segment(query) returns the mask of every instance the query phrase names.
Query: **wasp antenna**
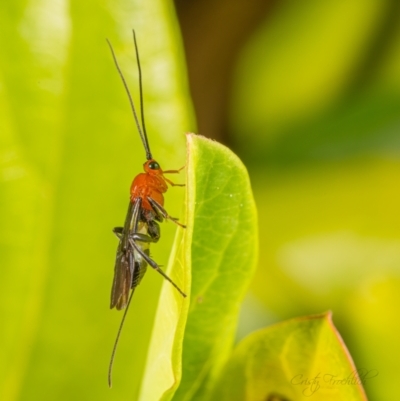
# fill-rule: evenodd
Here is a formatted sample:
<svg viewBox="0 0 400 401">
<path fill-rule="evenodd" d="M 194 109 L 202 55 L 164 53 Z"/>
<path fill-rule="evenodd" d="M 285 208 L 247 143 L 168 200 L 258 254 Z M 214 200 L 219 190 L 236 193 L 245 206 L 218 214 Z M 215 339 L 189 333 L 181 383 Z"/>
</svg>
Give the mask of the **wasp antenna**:
<svg viewBox="0 0 400 401">
<path fill-rule="evenodd" d="M 132 290 L 126 307 L 120 324 L 114 344 L 110 360 L 108 372 L 108 384 L 111 389 L 112 385 L 112 370 L 115 357 L 116 351 L 119 341 L 120 336 L 122 331 L 127 314 L 132 298 L 134 291 Z"/>
<path fill-rule="evenodd" d="M 142 77 L 140 61 L 138 48 L 135 31 L 134 29 L 132 30 L 136 56 L 138 69 L 139 79 L 140 104 L 141 116 L 142 125 L 143 131 L 143 136 L 142 138 L 146 153 L 147 160 L 153 159 L 152 158 L 148 142 L 146 129 L 145 125 L 144 112 L 143 91 L 142 86 Z"/>
<path fill-rule="evenodd" d="M 131 107 L 134 117 L 138 131 L 145 149 L 147 159 L 152 159 L 151 154 L 148 143 L 147 136 L 145 133 L 144 125 L 142 130 L 136 111 L 131 94 L 130 93 L 129 89 L 123 74 L 120 68 L 112 46 L 110 40 L 106 39 L 111 51 L 113 59 L 124 86 L 130 102 Z M 141 90 L 141 73 L 139 68 L 140 93 L 141 102 L 142 122 L 144 122 L 143 115 L 142 95 Z M 136 47 L 136 40 L 135 45 Z M 137 52 L 137 47 L 136 50 Z"/>
</svg>

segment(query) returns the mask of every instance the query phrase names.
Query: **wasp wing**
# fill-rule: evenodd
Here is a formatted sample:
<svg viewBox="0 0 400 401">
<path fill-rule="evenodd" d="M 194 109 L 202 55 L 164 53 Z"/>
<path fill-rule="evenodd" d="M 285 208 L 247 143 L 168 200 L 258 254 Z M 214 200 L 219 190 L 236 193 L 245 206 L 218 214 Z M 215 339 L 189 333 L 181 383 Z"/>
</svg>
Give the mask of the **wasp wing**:
<svg viewBox="0 0 400 401">
<path fill-rule="evenodd" d="M 134 272 L 135 264 L 134 262 L 133 251 L 130 245 L 127 249 L 123 249 L 123 240 L 118 247 L 114 273 L 114 278 L 112 287 L 110 309 L 115 307 L 119 310 L 123 309 L 127 304 L 132 283 L 132 279 Z"/>
<path fill-rule="evenodd" d="M 133 278 L 137 276 L 138 272 L 135 273 L 136 264 L 134 254 L 134 249 L 129 241 L 129 237 L 136 232 L 138 226 L 141 204 L 141 198 L 137 198 L 133 202 L 129 202 L 125 223 L 123 228 L 119 227 L 115 228 L 114 232 L 119 239 L 119 246 L 118 244 L 114 273 L 114 279 L 112 287 L 110 309 L 115 307 L 119 310 L 125 308 L 128 302 L 130 290 L 132 288 Z"/>
</svg>

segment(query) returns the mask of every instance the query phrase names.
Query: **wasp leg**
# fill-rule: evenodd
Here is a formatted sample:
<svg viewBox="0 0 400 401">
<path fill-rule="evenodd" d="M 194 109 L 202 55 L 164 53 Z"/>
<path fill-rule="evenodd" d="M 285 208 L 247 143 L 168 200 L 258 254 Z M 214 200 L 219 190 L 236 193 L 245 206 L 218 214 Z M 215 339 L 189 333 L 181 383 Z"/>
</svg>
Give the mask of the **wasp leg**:
<svg viewBox="0 0 400 401">
<path fill-rule="evenodd" d="M 152 260 L 135 242 L 133 239 L 129 239 L 129 241 L 131 245 L 143 258 L 148 264 L 149 265 L 158 272 L 168 281 L 180 292 L 182 296 L 186 297 L 187 296 L 164 272 L 157 264 L 157 263 Z"/>
<path fill-rule="evenodd" d="M 185 166 L 184 164 L 184 166 L 177 170 L 169 170 L 163 171 L 163 174 L 173 174 L 178 173 L 187 166 Z M 165 177 L 163 177 L 165 181 L 171 185 L 172 186 L 185 186 L 185 184 L 178 184 L 174 183 L 170 180 Z"/>
<path fill-rule="evenodd" d="M 186 167 L 186 165 L 184 165 L 184 166 L 176 170 L 169 170 L 163 171 L 163 174 L 167 173 L 168 174 L 178 173 Z"/>
<path fill-rule="evenodd" d="M 148 233 L 150 236 L 150 237 L 154 239 L 154 242 L 156 242 L 159 240 L 160 236 L 160 228 L 158 223 L 152 219 L 147 222 L 148 228 Z"/>
<path fill-rule="evenodd" d="M 150 236 L 145 234 L 139 233 L 132 233 L 129 235 L 129 239 L 131 239 L 135 241 L 138 241 L 148 243 L 154 243 L 158 241 L 158 239 L 153 238 Z"/>
<path fill-rule="evenodd" d="M 169 216 L 168 212 L 156 201 L 150 197 L 147 197 L 147 199 L 151 205 L 156 214 L 162 216 L 164 219 L 168 219 L 172 221 L 176 224 L 184 228 L 186 228 L 186 226 L 180 223 L 179 223 L 178 219 L 171 216 Z"/>
<path fill-rule="evenodd" d="M 167 182 L 172 186 L 180 186 L 182 187 L 186 185 L 184 184 L 177 184 L 173 182 L 165 177 L 163 177 L 166 182 Z"/>
<path fill-rule="evenodd" d="M 152 237 L 148 235 L 140 233 L 130 233 L 129 238 L 134 240 L 137 241 L 148 243 L 153 243 L 158 242 L 159 238 L 159 236 L 155 238 Z M 114 227 L 113 232 L 117 237 L 120 241 L 122 239 L 123 233 L 122 235 L 123 229 L 122 227 Z"/>
</svg>

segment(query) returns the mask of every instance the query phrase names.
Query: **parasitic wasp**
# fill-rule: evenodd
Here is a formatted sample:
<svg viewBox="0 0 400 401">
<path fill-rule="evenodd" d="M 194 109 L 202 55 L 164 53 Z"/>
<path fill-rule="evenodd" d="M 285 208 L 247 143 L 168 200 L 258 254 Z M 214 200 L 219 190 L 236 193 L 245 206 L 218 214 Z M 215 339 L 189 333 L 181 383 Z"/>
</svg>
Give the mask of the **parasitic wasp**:
<svg viewBox="0 0 400 401">
<path fill-rule="evenodd" d="M 146 161 L 143 166 L 144 172 L 137 175 L 132 182 L 130 189 L 130 199 L 124 227 L 116 227 L 112 230 L 119 240 L 117 249 L 112 288 L 110 308 L 115 308 L 119 310 L 125 309 L 113 347 L 108 373 L 108 381 L 110 388 L 112 383 L 112 368 L 119 339 L 133 294 L 135 289 L 142 279 L 146 271 L 147 265 L 151 266 L 176 288 L 183 297 L 187 296 L 150 256 L 149 245 L 159 240 L 160 234 L 159 221 L 170 220 L 181 227 L 186 228 L 175 218 L 170 216 L 164 208 L 164 199 L 163 195 L 168 189 L 168 184 L 172 186 L 184 186 L 184 184 L 175 184 L 163 175 L 177 173 L 183 168 L 176 170 L 162 170 L 158 162 L 153 159 L 149 145 L 145 126 L 141 69 L 138 48 L 134 29 L 133 35 L 139 80 L 139 88 L 141 123 L 139 121 L 133 101 L 128 86 L 117 61 L 113 48 L 109 40 L 107 39 L 115 65 L 129 99 L 130 104 L 138 131 L 146 153 Z"/>
</svg>

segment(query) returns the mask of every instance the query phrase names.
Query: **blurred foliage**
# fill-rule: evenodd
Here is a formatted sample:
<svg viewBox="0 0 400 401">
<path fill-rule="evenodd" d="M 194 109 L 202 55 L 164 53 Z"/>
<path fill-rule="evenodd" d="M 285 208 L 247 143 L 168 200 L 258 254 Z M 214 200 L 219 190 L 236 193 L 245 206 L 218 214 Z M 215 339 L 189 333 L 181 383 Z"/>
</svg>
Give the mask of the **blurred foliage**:
<svg viewBox="0 0 400 401">
<path fill-rule="evenodd" d="M 306 400 L 311 398 L 317 401 L 348 401 L 365 400 L 365 394 L 360 381 L 357 377 L 353 363 L 332 323 L 330 314 L 325 314 L 292 319 L 252 333 L 238 345 L 224 369 L 211 399 L 217 401 L 266 400 L 271 401 Z"/>
<path fill-rule="evenodd" d="M 117 240 L 110 230 L 123 223 L 128 203 L 131 180 L 142 168 L 145 156 L 131 113 L 128 100 L 115 67 L 105 39 L 110 38 L 137 105 L 138 101 L 137 70 L 131 29 L 136 28 L 143 71 L 146 123 L 153 154 L 165 169 L 178 168 L 185 164 L 185 132 L 194 129 L 182 52 L 173 9 L 168 1 L 71 2 L 55 1 L 22 1 L 2 2 L 0 9 L 0 41 L 2 52 L 0 60 L 0 188 L 1 322 L 0 400 L 63 399 L 112 399 L 133 398 L 138 391 L 162 278 L 151 271 L 136 292 L 121 340 L 114 367 L 114 389 L 107 389 L 107 368 L 113 343 L 122 314 L 108 309 Z M 176 228 L 172 223 L 162 226 L 162 240 L 152 250 L 153 258 L 163 265 L 167 262 Z M 166 206 L 172 216 L 180 216 L 184 194 L 182 188 L 173 188 L 167 195 Z"/>
<path fill-rule="evenodd" d="M 241 336 L 258 327 L 290 317 L 332 309 L 334 320 L 359 368 L 374 369 L 380 373 L 364 385 L 371 400 L 389 400 L 398 390 L 396 375 L 399 367 L 397 338 L 400 331 L 400 324 L 393 317 L 400 304 L 398 296 L 400 269 L 399 203 L 400 143 L 400 3 L 395 1 L 324 1 L 310 0 L 304 2 L 278 1 L 274 10 L 255 32 L 241 54 L 236 70 L 231 108 L 230 126 L 236 151 L 248 165 L 259 213 L 260 235 L 260 262 L 252 287 L 252 293 L 243 308 L 240 332 Z"/>
</svg>

